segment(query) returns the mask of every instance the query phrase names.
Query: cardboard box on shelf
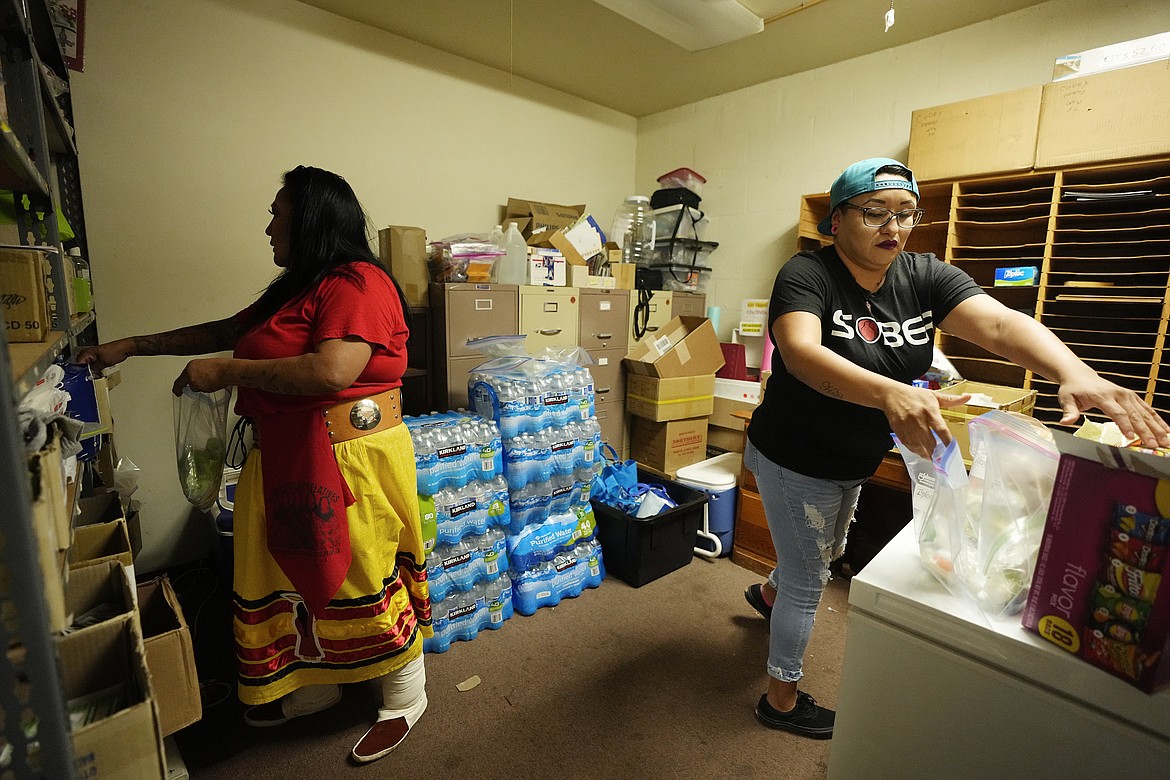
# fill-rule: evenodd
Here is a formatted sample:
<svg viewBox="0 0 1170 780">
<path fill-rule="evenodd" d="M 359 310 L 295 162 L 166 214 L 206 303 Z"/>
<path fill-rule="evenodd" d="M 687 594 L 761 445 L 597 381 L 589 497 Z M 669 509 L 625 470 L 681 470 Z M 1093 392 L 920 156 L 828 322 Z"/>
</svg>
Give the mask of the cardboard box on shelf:
<svg viewBox="0 0 1170 780">
<path fill-rule="evenodd" d="M 46 338 L 50 327 L 44 272 L 44 257 L 40 252 L 28 250 L 0 249 L 0 294 L 2 298 L 5 333 L 9 342 L 43 342 Z"/>
<path fill-rule="evenodd" d="M 56 494 L 52 483 L 58 479 L 52 460 L 36 453 L 29 459 L 30 479 L 32 497 L 31 518 L 41 581 L 50 630 L 57 632 L 64 630 L 68 624 L 64 590 L 69 574 L 66 550 L 70 545 L 69 528 L 69 511 Z M 63 536 L 59 536 L 59 529 L 64 527 Z"/>
<path fill-rule="evenodd" d="M 77 625 L 82 629 L 110 620 L 133 615 L 137 604 L 134 586 L 122 564 L 116 560 L 107 560 L 90 565 L 78 567 L 72 570 L 65 590 L 67 611 L 71 625 Z"/>
<path fill-rule="evenodd" d="M 1165 679 L 1165 660 L 1170 648 L 1170 567 L 1165 553 L 1170 534 L 1170 458 L 1093 442 L 1056 430 L 1054 436 L 1061 455 L 1022 625 L 1065 650 L 1143 690 L 1150 691 Z"/>
<path fill-rule="evenodd" d="M 617 289 L 617 280 L 611 276 L 603 276 L 591 275 L 587 266 L 570 264 L 569 268 L 571 275 L 569 281 L 569 286 L 584 289 Z"/>
<path fill-rule="evenodd" d="M 392 225 L 378 231 L 380 259 L 385 263 L 401 286 L 408 302 L 411 306 L 424 307 L 428 306 L 428 286 L 430 279 L 426 246 L 426 233 L 423 228 L 407 226 Z"/>
<path fill-rule="evenodd" d="M 585 205 L 568 206 L 525 199 L 508 198 L 502 224 L 506 230 L 508 222 L 515 222 L 524 237 L 531 245 L 546 239 L 546 233 L 570 227 L 585 213 Z"/>
<path fill-rule="evenodd" d="M 615 280 L 615 285 L 616 289 L 620 289 L 631 290 L 636 289 L 636 264 L 620 262 L 620 250 L 617 251 L 617 260 L 613 260 L 613 251 L 610 252 L 610 272 Z"/>
<path fill-rule="evenodd" d="M 1030 415 L 1034 407 L 1037 391 L 963 380 L 946 387 L 945 392 L 952 394 L 972 393 L 975 397 L 972 401 L 986 400 L 989 404 L 969 403 L 940 410 L 954 439 L 958 442 L 964 461 L 971 462 L 970 443 L 968 424 L 970 420 L 991 410 L 996 409 Z"/>
<path fill-rule="evenodd" d="M 150 677 L 145 663 L 143 643 L 137 621 L 127 617 L 104 622 L 85 630 L 56 638 L 65 698 L 69 701 L 72 741 L 78 777 L 112 778 L 165 778 L 167 773 L 155 700 L 150 695 Z"/>
<path fill-rule="evenodd" d="M 110 523 L 124 517 L 124 511 L 117 491 L 106 490 L 100 493 L 78 499 L 78 513 L 75 525 L 79 527 L 101 523 Z"/>
<path fill-rule="evenodd" d="M 1170 153 L 1170 59 L 1142 65 L 1044 84 L 1035 163 L 1036 168 L 1062 167 L 1104 161 Z"/>
<path fill-rule="evenodd" d="M 647 339 L 640 342 L 626 355 L 623 362 L 629 372 L 662 378 L 713 374 L 723 366 L 724 360 L 719 341 L 709 320 L 703 317 L 674 317 L 664 328 L 656 339 Z"/>
<path fill-rule="evenodd" d="M 735 412 L 752 412 L 758 405 L 762 396 L 759 382 L 717 378 L 715 381 L 713 410 L 710 417 L 710 425 L 741 432 L 745 426 L 743 417 L 735 416 Z"/>
<path fill-rule="evenodd" d="M 570 265 L 585 266 L 590 259 L 603 251 L 602 236 L 600 228 L 591 216 L 585 215 L 570 227 L 553 231 L 548 235 L 547 244 L 561 251 Z"/>
<path fill-rule="evenodd" d="M 1037 86 L 912 111 L 908 159 L 907 163 L 919 181 L 960 178 L 967 176 L 1032 169 L 1035 158 L 1043 86 Z"/>
<path fill-rule="evenodd" d="M 639 417 L 631 417 L 630 456 L 636 461 L 662 472 L 673 473 L 683 466 L 690 465 L 706 459 L 707 430 L 708 422 L 707 417 L 656 422 Z"/>
<path fill-rule="evenodd" d="M 162 735 L 166 736 L 199 720 L 202 714 L 199 682 L 195 662 L 191 635 L 180 605 L 169 579 L 164 576 L 139 585 L 137 592 L 147 666 L 150 672 L 153 690 L 158 706 Z"/>
<path fill-rule="evenodd" d="M 75 489 L 75 483 L 65 471 L 65 465 L 62 459 L 60 443 L 61 436 L 59 428 L 54 427 L 52 436 L 42 449 L 28 456 L 30 471 L 35 473 L 40 481 L 37 497 L 44 491 L 46 517 L 53 523 L 53 530 L 59 550 L 67 550 L 71 539 L 71 489 Z"/>
<path fill-rule="evenodd" d="M 669 378 L 659 378 L 641 374 L 630 373 L 627 377 L 626 398 L 626 411 L 635 416 L 658 422 L 707 416 L 711 414 L 714 403 L 715 376 L 707 374 Z"/>
<path fill-rule="evenodd" d="M 108 560 L 116 560 L 122 564 L 133 577 L 134 559 L 124 518 L 112 522 L 98 523 L 80 526 L 74 530 L 73 543 L 69 550 L 68 560 L 71 569 Z"/>
<path fill-rule="evenodd" d="M 1058 81 L 1170 58 L 1170 31 L 1120 43 L 1105 46 L 1073 54 L 1057 57 L 1054 66 L 1052 82 Z"/>
</svg>

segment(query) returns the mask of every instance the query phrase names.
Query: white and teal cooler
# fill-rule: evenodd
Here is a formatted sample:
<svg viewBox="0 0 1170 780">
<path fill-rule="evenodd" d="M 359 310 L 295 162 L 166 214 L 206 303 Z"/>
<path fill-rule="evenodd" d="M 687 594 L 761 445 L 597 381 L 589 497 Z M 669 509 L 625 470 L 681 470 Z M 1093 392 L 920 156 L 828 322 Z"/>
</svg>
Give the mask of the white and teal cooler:
<svg viewBox="0 0 1170 780">
<path fill-rule="evenodd" d="M 738 489 L 738 476 L 741 470 L 742 454 L 737 452 L 730 452 L 678 469 L 676 480 L 682 484 L 705 492 L 710 496 L 704 511 L 704 521 L 698 532 L 694 553 L 709 558 L 717 558 L 730 554 L 732 547 Z"/>
</svg>

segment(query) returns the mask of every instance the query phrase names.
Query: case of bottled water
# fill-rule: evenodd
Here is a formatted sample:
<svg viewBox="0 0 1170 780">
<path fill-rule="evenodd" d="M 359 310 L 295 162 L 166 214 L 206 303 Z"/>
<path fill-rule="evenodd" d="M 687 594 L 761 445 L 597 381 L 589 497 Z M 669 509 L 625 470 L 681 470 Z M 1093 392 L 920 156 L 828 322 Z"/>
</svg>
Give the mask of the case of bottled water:
<svg viewBox="0 0 1170 780">
<path fill-rule="evenodd" d="M 550 560 L 544 560 L 527 570 L 516 573 L 514 577 L 512 601 L 514 609 L 522 615 L 528 616 L 534 614 L 539 608 L 557 605 L 563 598 L 576 598 L 586 589 L 600 586 L 605 574 L 600 545 L 594 538 L 578 543 L 565 552 L 557 554 Z"/>
<path fill-rule="evenodd" d="M 415 450 L 418 494 L 432 496 L 444 487 L 461 487 L 473 480 L 490 480 L 503 475 L 503 445 L 499 428 L 492 421 L 463 410 L 404 418 Z"/>
</svg>

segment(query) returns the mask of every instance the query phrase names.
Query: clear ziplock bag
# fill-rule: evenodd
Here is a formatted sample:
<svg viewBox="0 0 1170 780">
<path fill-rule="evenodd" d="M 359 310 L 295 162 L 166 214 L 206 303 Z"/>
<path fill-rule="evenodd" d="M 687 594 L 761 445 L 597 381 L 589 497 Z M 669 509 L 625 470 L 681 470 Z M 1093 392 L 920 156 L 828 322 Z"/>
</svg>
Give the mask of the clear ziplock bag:
<svg viewBox="0 0 1170 780">
<path fill-rule="evenodd" d="M 969 421 L 972 467 L 968 474 L 957 445 L 937 445 L 929 463 L 897 443 L 913 482 L 914 523 L 922 565 L 957 596 L 971 601 L 983 612 L 993 615 L 1018 613 L 1024 606 L 1031 583 L 1060 455 L 1048 430 L 1036 419 L 995 409 Z"/>
<path fill-rule="evenodd" d="M 231 387 L 210 393 L 202 393 L 185 386 L 181 396 L 175 398 L 173 406 L 176 451 L 179 480 L 186 498 L 191 504 L 203 510 L 209 509 L 217 498 L 223 472 L 227 435 L 227 422 L 231 396 Z"/>
</svg>

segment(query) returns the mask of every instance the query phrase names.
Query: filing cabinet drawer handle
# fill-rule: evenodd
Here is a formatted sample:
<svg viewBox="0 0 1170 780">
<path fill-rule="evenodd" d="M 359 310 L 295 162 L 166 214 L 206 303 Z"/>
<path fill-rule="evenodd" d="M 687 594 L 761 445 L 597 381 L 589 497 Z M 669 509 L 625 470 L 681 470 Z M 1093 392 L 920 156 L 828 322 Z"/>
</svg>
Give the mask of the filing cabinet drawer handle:
<svg viewBox="0 0 1170 780">
<path fill-rule="evenodd" d="M 612 387 L 605 387 L 603 388 L 599 387 L 595 388 L 595 392 L 599 394 L 607 394 L 611 391 Z"/>
<path fill-rule="evenodd" d="M 562 332 L 562 329 L 558 328 L 554 329 L 541 329 L 537 332 L 541 335 L 548 336 L 554 336 Z"/>
<path fill-rule="evenodd" d="M 609 340 L 613 338 L 613 333 L 601 333 L 596 336 L 599 340 Z"/>
<path fill-rule="evenodd" d="M 646 328 L 646 332 L 654 332 L 658 330 L 660 328 L 657 326 L 647 326 Z"/>
</svg>

